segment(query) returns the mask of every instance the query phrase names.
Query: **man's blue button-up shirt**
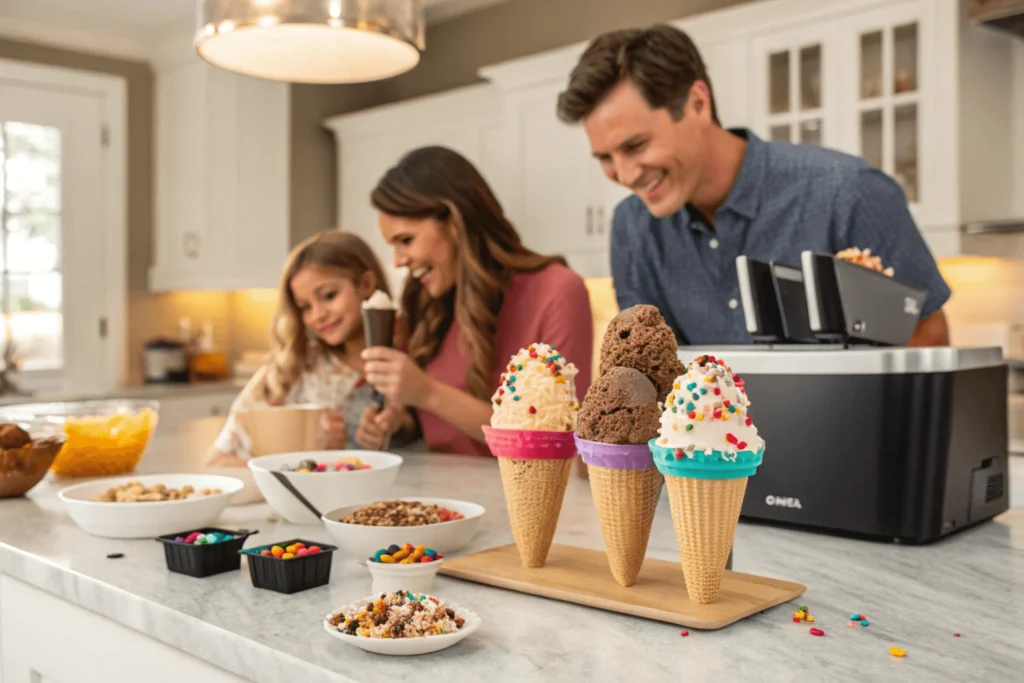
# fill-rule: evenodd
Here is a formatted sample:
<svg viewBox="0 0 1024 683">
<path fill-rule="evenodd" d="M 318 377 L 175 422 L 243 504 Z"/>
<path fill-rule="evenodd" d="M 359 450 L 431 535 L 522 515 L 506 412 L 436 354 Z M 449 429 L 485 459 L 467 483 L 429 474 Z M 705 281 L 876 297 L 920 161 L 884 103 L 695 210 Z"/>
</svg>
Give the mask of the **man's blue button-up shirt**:
<svg viewBox="0 0 1024 683">
<path fill-rule="evenodd" d="M 927 289 L 922 318 L 940 309 L 951 294 L 909 211 L 903 191 L 892 178 L 858 158 L 829 149 L 763 141 L 749 131 L 739 129 L 731 132 L 746 137 L 748 145 L 738 178 L 722 206 L 715 211 L 713 229 L 689 206 L 666 218 L 655 218 L 636 194 L 624 199 L 615 209 L 611 238 L 611 269 L 620 310 L 638 304 L 656 305 L 682 344 L 744 344 L 752 341 L 745 325 L 735 264 L 737 255 L 799 267 L 802 250 L 833 254 L 847 247 L 870 248 L 901 281 Z"/>
</svg>

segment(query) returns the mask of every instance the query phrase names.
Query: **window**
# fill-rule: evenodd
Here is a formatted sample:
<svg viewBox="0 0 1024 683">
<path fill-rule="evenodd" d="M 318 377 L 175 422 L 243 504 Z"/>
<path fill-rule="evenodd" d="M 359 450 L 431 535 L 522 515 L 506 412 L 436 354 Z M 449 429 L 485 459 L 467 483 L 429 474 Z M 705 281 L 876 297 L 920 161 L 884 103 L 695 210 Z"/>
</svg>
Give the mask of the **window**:
<svg viewBox="0 0 1024 683">
<path fill-rule="evenodd" d="M 20 371 L 59 370 L 63 365 L 63 335 L 61 253 L 61 132 L 53 127 L 13 121 L 0 122 L 0 288 L 0 348 L 7 349 L 1 361 L 5 366 L 9 360 Z"/>
</svg>

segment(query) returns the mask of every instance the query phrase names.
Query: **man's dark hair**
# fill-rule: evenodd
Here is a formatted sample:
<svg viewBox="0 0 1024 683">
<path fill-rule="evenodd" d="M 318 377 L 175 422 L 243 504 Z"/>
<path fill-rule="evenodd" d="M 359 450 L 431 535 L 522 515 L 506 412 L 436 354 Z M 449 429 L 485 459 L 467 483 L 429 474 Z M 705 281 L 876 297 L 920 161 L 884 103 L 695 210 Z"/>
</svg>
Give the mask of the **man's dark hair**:
<svg viewBox="0 0 1024 683">
<path fill-rule="evenodd" d="M 617 84 L 627 79 L 635 85 L 651 108 L 665 108 L 675 120 L 681 119 L 691 86 L 699 79 L 707 84 L 710 95 L 712 119 L 720 125 L 709 78 L 699 51 L 686 33 L 669 25 L 659 24 L 643 29 L 627 29 L 604 33 L 592 41 L 571 73 L 567 89 L 558 96 L 557 116 L 566 123 L 577 123 L 588 116 Z"/>
</svg>

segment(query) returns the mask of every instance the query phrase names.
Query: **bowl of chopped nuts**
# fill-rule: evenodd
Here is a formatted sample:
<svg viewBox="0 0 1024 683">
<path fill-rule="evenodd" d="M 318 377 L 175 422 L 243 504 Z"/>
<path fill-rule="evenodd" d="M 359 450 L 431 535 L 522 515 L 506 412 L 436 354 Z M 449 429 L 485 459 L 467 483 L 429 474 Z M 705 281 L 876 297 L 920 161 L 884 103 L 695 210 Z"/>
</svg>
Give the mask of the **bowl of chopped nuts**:
<svg viewBox="0 0 1024 683">
<path fill-rule="evenodd" d="M 411 497 L 343 507 L 323 514 L 322 519 L 328 532 L 343 552 L 362 562 L 374 555 L 378 549 L 388 547 L 398 535 L 414 547 L 422 546 L 446 555 L 462 548 L 470 542 L 478 529 L 485 511 L 482 506 L 471 502 L 441 498 Z"/>
<path fill-rule="evenodd" d="M 72 518 L 83 530 L 92 535 L 109 538 L 151 538 L 176 532 L 181 529 L 213 526 L 233 497 L 243 486 L 243 481 L 232 477 L 206 474 L 160 474 L 142 476 L 109 478 L 81 483 L 62 489 L 58 495 Z"/>
</svg>

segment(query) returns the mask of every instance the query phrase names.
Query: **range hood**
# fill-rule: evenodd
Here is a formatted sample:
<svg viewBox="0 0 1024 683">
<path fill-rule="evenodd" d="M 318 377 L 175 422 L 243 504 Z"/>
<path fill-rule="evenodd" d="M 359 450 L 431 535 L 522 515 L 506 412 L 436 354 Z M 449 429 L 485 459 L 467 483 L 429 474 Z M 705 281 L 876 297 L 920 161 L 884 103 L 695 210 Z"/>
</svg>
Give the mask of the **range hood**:
<svg viewBox="0 0 1024 683">
<path fill-rule="evenodd" d="M 963 224 L 960 229 L 961 245 L 961 252 L 970 255 L 1014 259 L 1024 259 L 1024 219 L 1013 219 L 1009 220 L 976 222 Z"/>
<path fill-rule="evenodd" d="M 1024 37 L 1024 0 L 969 0 L 968 7 L 969 16 L 972 22 L 991 27 Z"/>
</svg>

